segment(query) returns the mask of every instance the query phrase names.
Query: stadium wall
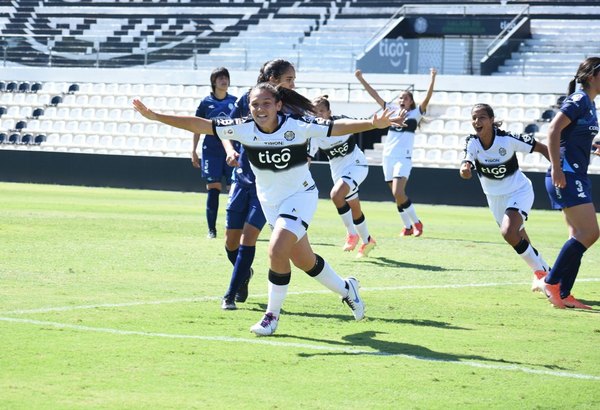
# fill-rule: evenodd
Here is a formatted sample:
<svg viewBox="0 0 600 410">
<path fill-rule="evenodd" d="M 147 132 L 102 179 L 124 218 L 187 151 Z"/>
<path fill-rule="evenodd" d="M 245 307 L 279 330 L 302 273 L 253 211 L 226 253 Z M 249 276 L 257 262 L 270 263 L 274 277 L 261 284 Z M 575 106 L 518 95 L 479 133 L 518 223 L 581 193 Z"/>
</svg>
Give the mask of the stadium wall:
<svg viewBox="0 0 600 410">
<path fill-rule="evenodd" d="M 34 151 L 0 150 L 0 180 L 6 182 L 30 183 L 158 190 L 190 192 L 206 192 L 205 184 L 198 169 L 192 167 L 189 159 L 179 158 L 87 154 Z M 476 177 L 466 181 L 459 178 L 458 169 L 424 168 L 414 168 L 407 189 L 409 195 L 414 202 L 438 205 L 488 206 Z M 383 172 L 381 166 L 370 166 L 368 177 L 361 185 L 360 199 L 371 201 L 392 201 L 389 189 L 383 179 Z M 332 183 L 328 163 L 314 162 L 311 166 L 311 171 L 319 189 L 321 198 L 328 198 Z M 533 182 L 535 194 L 534 209 L 550 209 L 544 186 L 544 173 L 526 173 Z M 592 175 L 592 185 L 600 184 L 600 175 Z M 596 194 L 595 201 L 596 210 L 600 210 L 600 198 Z"/>
</svg>

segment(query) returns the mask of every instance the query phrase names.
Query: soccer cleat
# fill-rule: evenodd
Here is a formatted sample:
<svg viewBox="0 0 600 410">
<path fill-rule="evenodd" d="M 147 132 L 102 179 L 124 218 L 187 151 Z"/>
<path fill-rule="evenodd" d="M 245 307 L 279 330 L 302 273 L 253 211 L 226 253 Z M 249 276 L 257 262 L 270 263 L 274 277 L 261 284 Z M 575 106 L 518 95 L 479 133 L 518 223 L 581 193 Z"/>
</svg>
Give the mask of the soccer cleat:
<svg viewBox="0 0 600 410">
<path fill-rule="evenodd" d="M 254 333 L 259 336 L 265 336 L 272 335 L 275 331 L 278 324 L 278 320 L 270 311 L 263 316 L 261 320 L 250 328 L 250 331 Z"/>
<path fill-rule="evenodd" d="M 536 270 L 538 271 L 534 271 L 534 276 L 532 281 L 531 290 L 533 292 L 542 292 L 544 286 L 542 282 L 544 282 L 544 278 L 546 277 L 547 273 L 546 271 L 540 270 Z"/>
<path fill-rule="evenodd" d="M 253 275 L 253 269 L 251 268 L 250 267 L 249 276 L 240 287 L 235 295 L 235 301 L 241 303 L 245 302 L 248 296 L 248 285 Z"/>
<path fill-rule="evenodd" d="M 224 297 L 222 300 L 221 308 L 224 310 L 235 310 L 238 308 L 237 307 L 234 300 L 227 297 Z"/>
<path fill-rule="evenodd" d="M 358 243 L 359 239 L 359 235 L 357 234 L 349 234 L 349 232 L 346 236 L 345 243 L 343 249 L 346 252 L 353 251 Z"/>
<path fill-rule="evenodd" d="M 576 299 L 573 295 L 566 296 L 568 297 L 562 299 L 562 301 L 565 307 L 569 308 L 586 309 L 591 310 L 592 308 L 593 307 L 584 304 Z"/>
<path fill-rule="evenodd" d="M 362 320 L 364 317 L 365 306 L 359 295 L 358 290 L 360 285 L 357 279 L 353 277 L 346 278 L 346 283 L 348 287 L 348 293 L 346 297 L 342 298 L 342 302 L 347 304 L 351 309 L 356 321 Z"/>
<path fill-rule="evenodd" d="M 413 235 L 413 228 L 412 226 L 409 228 L 403 228 L 400 234 L 400 236 L 409 236 Z"/>
<path fill-rule="evenodd" d="M 423 225 L 421 221 L 419 221 L 414 224 L 414 236 L 417 237 L 421 236 L 423 233 Z"/>
<path fill-rule="evenodd" d="M 376 245 L 376 241 L 371 237 L 370 236 L 368 242 L 361 245 L 358 252 L 356 257 L 359 258 L 367 257 L 370 252 Z"/>
<path fill-rule="evenodd" d="M 564 309 L 565 305 L 562 300 L 560 296 L 560 284 L 558 283 L 553 285 L 549 284 L 542 280 L 543 291 L 552 305 L 557 308 Z"/>
<path fill-rule="evenodd" d="M 214 230 L 209 230 L 208 234 L 207 235 L 207 239 L 216 239 L 217 235 L 216 231 Z"/>
</svg>

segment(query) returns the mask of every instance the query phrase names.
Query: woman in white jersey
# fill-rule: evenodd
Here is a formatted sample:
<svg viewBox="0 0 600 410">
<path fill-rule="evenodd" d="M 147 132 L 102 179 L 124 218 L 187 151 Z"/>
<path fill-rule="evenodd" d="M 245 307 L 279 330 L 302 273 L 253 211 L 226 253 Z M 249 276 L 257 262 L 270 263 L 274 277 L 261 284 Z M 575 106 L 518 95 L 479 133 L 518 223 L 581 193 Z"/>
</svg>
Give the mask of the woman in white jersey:
<svg viewBox="0 0 600 410">
<path fill-rule="evenodd" d="M 537 152 L 548 158 L 548 147 L 537 140 L 530 134 L 512 134 L 500 129 L 502 121 L 496 121 L 492 107 L 486 104 L 476 104 L 472 109 L 472 124 L 476 134 L 467 136 L 464 158 L 460 168 L 460 176 L 464 179 L 471 179 L 472 169 L 476 171 L 490 208 L 505 240 L 530 267 L 534 273 L 532 291 L 538 291 L 541 287 L 540 279 L 549 271 L 549 267 L 536 249 L 531 245 L 524 225 L 534 201 L 534 194 L 532 183 L 519 168 L 516 152 L 528 153 Z"/>
<path fill-rule="evenodd" d="M 243 119 L 222 119 L 211 121 L 197 117 L 176 116 L 159 114 L 149 110 L 140 100 L 133 100 L 134 108 L 146 118 L 198 133 L 213 132 L 222 139 L 232 139 L 240 142 L 244 147 L 256 178 L 257 194 L 268 222 L 273 230 L 269 245 L 270 268 L 267 310 L 261 320 L 249 329 L 257 335 L 272 335 L 277 328 L 279 316 L 291 277 L 291 262 L 328 288 L 341 296 L 343 301 L 349 305 L 356 320 L 364 318 L 364 304 L 358 293 L 359 283 L 354 277 L 343 279 L 318 255 L 313 252 L 306 234 L 307 229 L 314 215 L 318 200 L 318 191 L 308 168 L 307 149 L 308 141 L 312 138 L 325 138 L 387 127 L 395 123 L 400 124 L 404 122 L 404 112 L 392 119 L 390 110 L 385 110 L 382 115 L 365 120 L 342 119 L 335 121 L 284 113 L 302 113 L 313 110 L 312 103 L 294 91 L 267 83 L 261 83 L 254 86 L 249 96 L 251 117 Z"/>
<path fill-rule="evenodd" d="M 332 179 L 334 183 L 330 196 L 346 228 L 347 232 L 343 251 L 353 251 L 360 239 L 362 243 L 357 254 L 357 258 L 366 257 L 376 245 L 376 241 L 370 236 L 358 196 L 359 186 L 365 179 L 368 173 L 367 159 L 362 151 L 356 144 L 353 135 L 325 139 L 316 139 L 310 142 L 309 154 L 313 157 L 319 149 L 327 156 L 330 166 Z M 344 117 L 332 116 L 327 94 L 313 100 L 317 116 L 322 118 L 335 120 Z"/>
<path fill-rule="evenodd" d="M 382 166 L 385 180 L 389 185 L 404 225 L 401 236 L 408 236 L 412 235 L 419 236 L 423 234 L 423 225 L 417 214 L 414 206 L 406 194 L 406 185 L 412 169 L 412 154 L 416 129 L 422 116 L 426 112 L 434 87 L 437 70 L 433 67 L 430 71 L 431 80 L 424 100 L 417 105 L 411 92 L 405 91 L 400 95 L 397 104 L 386 103 L 364 78 L 360 70 L 355 71 L 355 75 L 369 94 L 383 109 L 387 108 L 392 111 L 403 109 L 408 111 L 406 125 L 401 127 L 391 126 L 384 142 Z"/>
</svg>

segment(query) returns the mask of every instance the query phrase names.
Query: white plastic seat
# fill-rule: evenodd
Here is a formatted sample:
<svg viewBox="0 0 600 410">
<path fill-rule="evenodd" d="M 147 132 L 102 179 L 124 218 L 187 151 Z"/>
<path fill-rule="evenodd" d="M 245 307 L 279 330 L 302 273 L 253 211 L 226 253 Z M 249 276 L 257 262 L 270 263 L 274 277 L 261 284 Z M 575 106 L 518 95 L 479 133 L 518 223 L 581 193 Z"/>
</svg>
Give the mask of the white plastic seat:
<svg viewBox="0 0 600 410">
<path fill-rule="evenodd" d="M 495 119 L 498 120 L 505 121 L 509 120 L 508 111 L 509 110 L 505 107 L 497 107 L 499 108 L 494 108 Z"/>
<path fill-rule="evenodd" d="M 132 137 L 128 137 L 126 141 L 126 147 L 133 150 L 137 149 L 138 146 L 140 141 L 139 137 L 135 136 L 130 136 Z"/>
<path fill-rule="evenodd" d="M 455 149 L 459 148 L 460 144 L 458 135 L 445 135 L 443 139 L 442 145 L 447 149 Z"/>
<path fill-rule="evenodd" d="M 118 124 L 116 132 L 119 135 L 126 135 L 130 133 L 131 124 L 124 122 Z"/>
<path fill-rule="evenodd" d="M 460 118 L 461 114 L 461 108 L 458 106 L 448 106 L 446 110 L 444 116 L 444 118 L 451 119 L 456 119 Z"/>
<path fill-rule="evenodd" d="M 104 135 L 99 138 L 98 145 L 99 146 L 104 148 L 109 147 L 112 145 L 112 136 L 108 135 Z"/>
<path fill-rule="evenodd" d="M 108 116 L 107 118 L 111 120 L 120 120 L 122 116 L 122 112 L 120 108 L 113 108 L 108 112 Z"/>
<path fill-rule="evenodd" d="M 124 148 L 126 145 L 126 138 L 123 136 L 118 136 L 112 139 L 112 147 L 117 149 Z"/>
<path fill-rule="evenodd" d="M 508 97 L 508 105 L 514 107 L 520 107 L 524 105 L 524 98 L 523 94 L 518 93 L 516 94 L 509 94 Z"/>
<path fill-rule="evenodd" d="M 524 111 L 523 119 L 526 121 L 532 122 L 536 121 L 541 117 L 541 113 L 539 108 L 529 108 Z"/>
<path fill-rule="evenodd" d="M 524 109 L 520 107 L 516 107 L 518 108 L 512 108 L 509 110 L 508 117 L 512 121 L 522 121 L 524 117 Z"/>
<path fill-rule="evenodd" d="M 458 132 L 460 129 L 460 122 L 457 120 L 450 120 L 445 122 L 445 128 L 444 126 L 445 131 L 450 132 Z"/>
<path fill-rule="evenodd" d="M 506 106 L 508 103 L 508 97 L 506 93 L 496 93 L 492 95 L 492 104 L 496 107 Z"/>
<path fill-rule="evenodd" d="M 443 138 L 443 136 L 439 134 L 433 134 L 428 137 L 427 147 L 432 148 L 438 148 L 442 146 Z"/>
<path fill-rule="evenodd" d="M 511 122 L 508 126 L 508 131 L 518 134 L 519 134 L 523 133 L 524 129 L 524 124 L 521 122 Z"/>
</svg>

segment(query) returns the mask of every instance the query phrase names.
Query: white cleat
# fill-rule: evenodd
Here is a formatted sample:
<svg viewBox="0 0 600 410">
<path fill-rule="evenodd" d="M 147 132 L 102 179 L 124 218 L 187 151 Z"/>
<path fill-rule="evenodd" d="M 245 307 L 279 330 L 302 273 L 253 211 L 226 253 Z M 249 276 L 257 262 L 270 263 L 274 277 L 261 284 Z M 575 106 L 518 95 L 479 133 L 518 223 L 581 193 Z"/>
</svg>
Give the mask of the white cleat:
<svg viewBox="0 0 600 410">
<path fill-rule="evenodd" d="M 250 331 L 254 333 L 259 336 L 268 336 L 273 334 L 277 328 L 278 320 L 270 311 L 263 316 L 261 320 L 250 328 Z"/>
<path fill-rule="evenodd" d="M 348 293 L 346 297 L 342 298 L 342 302 L 347 304 L 350 307 L 355 318 L 355 320 L 359 321 L 363 319 L 365 315 L 365 308 L 364 303 L 360 297 L 359 293 L 359 289 L 360 285 L 357 279 L 353 277 L 348 277 L 346 281 L 348 288 Z"/>
</svg>

